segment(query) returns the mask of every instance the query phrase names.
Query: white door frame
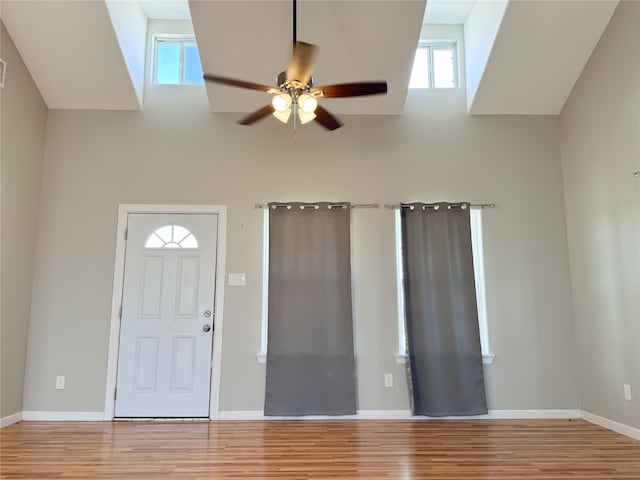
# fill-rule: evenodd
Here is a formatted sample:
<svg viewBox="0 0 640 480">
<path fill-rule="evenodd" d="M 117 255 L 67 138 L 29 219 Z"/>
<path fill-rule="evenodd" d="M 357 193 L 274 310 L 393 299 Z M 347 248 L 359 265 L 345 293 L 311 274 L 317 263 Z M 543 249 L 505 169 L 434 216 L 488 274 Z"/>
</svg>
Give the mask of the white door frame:
<svg viewBox="0 0 640 480">
<path fill-rule="evenodd" d="M 219 418 L 219 399 L 220 385 L 223 324 L 226 245 L 226 205 L 174 205 L 120 204 L 118 213 L 117 232 L 111 313 L 104 413 L 104 421 L 113 421 L 115 409 L 115 395 L 120 329 L 120 308 L 122 301 L 124 274 L 126 241 L 125 236 L 129 214 L 138 213 L 197 214 L 218 214 L 218 238 L 216 258 L 215 301 L 214 333 L 213 340 L 211 389 L 210 394 L 210 419 L 215 420 Z"/>
</svg>

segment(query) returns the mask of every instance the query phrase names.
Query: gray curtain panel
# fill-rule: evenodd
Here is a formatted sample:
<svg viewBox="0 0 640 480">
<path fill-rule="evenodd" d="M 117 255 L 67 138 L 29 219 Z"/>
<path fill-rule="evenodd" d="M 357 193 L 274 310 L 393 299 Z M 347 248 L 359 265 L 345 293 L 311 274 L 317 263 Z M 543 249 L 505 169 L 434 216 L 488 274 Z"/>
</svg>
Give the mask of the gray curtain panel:
<svg viewBox="0 0 640 480">
<path fill-rule="evenodd" d="M 410 367 L 410 382 L 414 414 L 430 416 L 478 415 L 487 413 L 483 367 L 477 313 L 470 226 L 469 204 L 428 204 L 415 203 L 401 209 L 404 264 L 406 325 Z"/>
<path fill-rule="evenodd" d="M 350 251 L 350 205 L 345 203 L 343 208 L 335 204 L 317 203 L 318 209 L 300 203 L 290 203 L 291 209 L 269 203 L 269 290 L 266 388 L 264 414 L 280 416 L 354 414 L 356 410 L 356 396 L 352 317 Z"/>
</svg>

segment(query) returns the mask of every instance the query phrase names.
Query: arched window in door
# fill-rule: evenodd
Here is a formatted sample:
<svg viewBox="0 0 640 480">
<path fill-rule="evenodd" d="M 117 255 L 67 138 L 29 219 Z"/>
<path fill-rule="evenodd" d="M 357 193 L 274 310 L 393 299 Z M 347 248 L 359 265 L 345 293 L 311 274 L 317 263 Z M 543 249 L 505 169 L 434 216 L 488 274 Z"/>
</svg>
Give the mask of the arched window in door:
<svg viewBox="0 0 640 480">
<path fill-rule="evenodd" d="M 168 249 L 198 249 L 198 241 L 191 231 L 184 227 L 176 224 L 171 224 L 159 227 L 150 234 L 145 241 L 144 248 L 155 249 L 163 248 Z"/>
</svg>

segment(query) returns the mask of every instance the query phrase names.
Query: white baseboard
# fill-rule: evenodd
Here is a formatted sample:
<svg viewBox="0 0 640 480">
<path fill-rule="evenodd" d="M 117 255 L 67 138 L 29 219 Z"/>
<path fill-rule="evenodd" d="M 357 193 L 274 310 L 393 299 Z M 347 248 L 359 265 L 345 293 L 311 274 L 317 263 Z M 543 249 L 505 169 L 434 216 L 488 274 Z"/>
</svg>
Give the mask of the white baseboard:
<svg viewBox="0 0 640 480">
<path fill-rule="evenodd" d="M 490 410 L 487 415 L 473 416 L 431 417 L 413 416 L 409 410 L 359 410 L 356 415 L 333 416 L 316 415 L 310 416 L 265 416 L 261 410 L 241 411 L 219 411 L 218 420 L 345 420 L 359 419 L 376 420 L 406 420 L 411 419 L 421 421 L 450 420 L 484 420 L 507 419 L 574 419 L 581 418 L 581 410 L 568 410 L 560 409 L 558 410 Z"/>
<path fill-rule="evenodd" d="M 585 411 L 581 411 L 581 418 L 586 421 L 621 434 L 628 436 L 637 440 L 640 440 L 640 429 L 629 426 Z"/>
<path fill-rule="evenodd" d="M 0 428 L 3 428 L 10 425 L 17 423 L 21 421 L 23 417 L 23 413 L 22 412 L 18 412 L 13 414 L 0 418 Z"/>
<path fill-rule="evenodd" d="M 249 411 L 220 411 L 217 418 L 222 421 L 229 420 L 297 420 L 303 421 L 308 420 L 350 420 L 367 419 L 371 420 L 380 419 L 412 419 L 410 410 L 360 410 L 354 415 L 336 415 L 338 416 L 322 415 L 288 416 L 265 416 L 262 410 L 253 410 Z"/>
<path fill-rule="evenodd" d="M 24 411 L 22 414 L 22 421 L 104 421 L 104 412 L 90 412 L 68 411 Z"/>
<path fill-rule="evenodd" d="M 586 411 L 566 409 L 546 409 L 544 410 L 489 410 L 489 414 L 478 416 L 432 417 L 412 416 L 410 410 L 359 410 L 356 415 L 331 416 L 320 415 L 308 416 L 265 416 L 262 410 L 220 411 L 217 417 L 220 421 L 233 420 L 352 420 L 356 419 L 367 420 L 407 420 L 411 419 L 419 421 L 450 420 L 488 420 L 507 419 L 511 420 L 532 419 L 572 419 L 581 418 L 586 421 L 640 441 L 640 429 L 626 425 Z M 0 418 L 0 429 L 22 421 L 104 421 L 104 412 L 42 411 L 24 411 Z"/>
<path fill-rule="evenodd" d="M 329 416 L 325 415 L 297 416 L 265 416 L 262 410 L 220 411 L 217 417 L 221 421 L 228 420 L 357 420 L 407 420 L 412 419 L 418 421 L 459 420 L 534 419 L 568 419 L 585 418 L 580 410 L 550 410 L 490 410 L 487 415 L 471 416 L 431 417 L 413 416 L 409 410 L 359 410 L 356 415 Z M 17 420 L 10 422 L 25 421 L 104 421 L 104 412 L 38 411 L 24 411 Z"/>
<path fill-rule="evenodd" d="M 228 420 L 348 420 L 357 419 L 358 415 L 341 415 L 337 416 L 321 415 L 291 416 L 265 416 L 262 410 L 248 410 L 246 411 L 220 411 L 218 415 L 218 419 L 223 421 Z"/>
<path fill-rule="evenodd" d="M 411 410 L 358 410 L 356 417 L 357 419 L 378 420 L 407 420 L 412 418 Z"/>
<path fill-rule="evenodd" d="M 243 410 L 241 411 L 219 411 L 216 419 L 222 421 L 227 420 L 262 420 L 268 418 L 263 416 L 263 410 Z"/>
<path fill-rule="evenodd" d="M 577 409 L 542 409 L 540 410 L 489 410 L 488 415 L 477 417 L 474 418 L 485 419 L 504 419 L 508 420 L 541 419 L 577 419 L 581 418 L 581 411 Z M 456 419 L 461 417 L 452 417 Z"/>
</svg>

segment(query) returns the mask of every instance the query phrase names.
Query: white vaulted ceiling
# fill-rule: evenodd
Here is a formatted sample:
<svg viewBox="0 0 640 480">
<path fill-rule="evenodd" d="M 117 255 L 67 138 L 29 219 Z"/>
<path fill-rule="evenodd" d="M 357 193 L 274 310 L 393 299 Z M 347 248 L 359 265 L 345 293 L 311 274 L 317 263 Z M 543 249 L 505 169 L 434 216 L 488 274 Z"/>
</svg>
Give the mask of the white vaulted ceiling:
<svg viewBox="0 0 640 480">
<path fill-rule="evenodd" d="M 389 87 L 388 95 L 354 99 L 323 100 L 323 105 L 336 113 L 367 113 L 400 114 L 403 109 L 410 73 L 424 13 L 425 1 L 364 1 L 338 1 L 298 0 L 297 39 L 319 46 L 313 74 L 314 84 L 319 85 L 350 82 L 387 80 Z M 275 85 L 276 76 L 286 68 L 292 45 L 292 1 L 208 1 L 190 0 L 190 7 L 204 71 L 268 85 Z M 243 112 L 256 109 L 269 101 L 265 95 L 226 86 L 208 85 L 210 103 L 213 111 L 230 112 Z"/>
<path fill-rule="evenodd" d="M 138 110 L 141 106 L 141 99 L 127 65 L 105 1 L 50 1 L 32 0 L 26 1 L 2 0 L 2 20 L 13 40 L 49 108 L 78 109 Z"/>
<path fill-rule="evenodd" d="M 612 15 L 619 0 L 430 0 L 425 12 L 425 0 L 298 0 L 298 39 L 319 45 L 314 76 L 315 85 L 373 80 L 388 80 L 389 95 L 322 101 L 334 113 L 399 114 L 403 111 L 412 63 L 423 20 L 430 23 L 464 23 L 468 107 L 471 114 L 558 114 Z M 135 110 L 142 108 L 147 18 L 192 19 L 204 71 L 273 86 L 277 74 L 286 68 L 292 42 L 292 0 L 2 0 L 1 18 L 50 108 Z M 267 103 L 269 98 L 262 93 L 216 85 L 206 86 L 212 112 L 250 112 Z"/>
<path fill-rule="evenodd" d="M 474 0 L 429 0 L 426 7 L 424 19 L 424 23 L 429 24 L 464 24 L 471 11 L 477 2 Z"/>
<path fill-rule="evenodd" d="M 468 89 L 469 112 L 473 114 L 559 114 L 565 102 L 616 8 L 618 1 L 607 0 L 533 1 L 513 0 L 509 2 L 494 2 L 488 7 L 495 9 L 495 4 L 504 3 L 503 15 L 486 63 L 483 67 L 482 77 L 476 90 Z M 487 10 L 487 5 L 476 5 L 477 10 Z M 468 18 L 465 34 L 474 18 Z"/>
<path fill-rule="evenodd" d="M 159 19 L 190 20 L 190 15 L 189 6 L 187 0 L 139 0 L 141 6 L 148 18 Z"/>
</svg>

